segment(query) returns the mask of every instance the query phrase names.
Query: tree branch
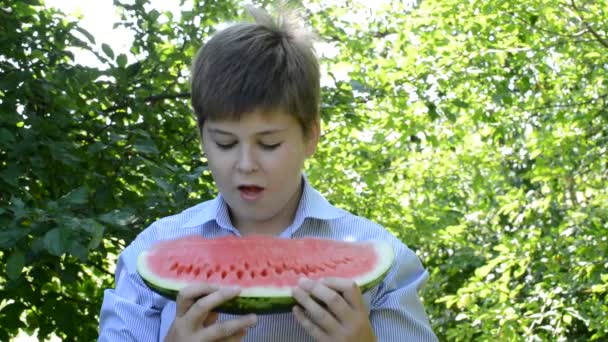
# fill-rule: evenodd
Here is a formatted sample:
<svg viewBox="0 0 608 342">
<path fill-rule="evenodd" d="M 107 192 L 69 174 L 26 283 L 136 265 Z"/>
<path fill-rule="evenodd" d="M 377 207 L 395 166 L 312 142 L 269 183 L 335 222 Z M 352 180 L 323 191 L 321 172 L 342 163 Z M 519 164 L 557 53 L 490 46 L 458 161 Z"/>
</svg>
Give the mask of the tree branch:
<svg viewBox="0 0 608 342">
<path fill-rule="evenodd" d="M 565 108 L 578 107 L 588 105 L 600 100 L 604 100 L 608 98 L 608 93 L 607 93 L 583 102 L 572 103 L 568 104 L 553 104 L 555 105 L 550 104 L 542 106 L 540 106 L 528 109 L 529 110 L 536 111 L 543 110 L 551 108 Z"/>
<path fill-rule="evenodd" d="M 152 95 L 145 98 L 144 97 L 144 102 L 147 102 L 154 103 L 161 100 L 168 99 L 169 99 L 190 98 L 190 92 L 181 92 L 183 93 L 171 94 L 164 94 Z"/>
<path fill-rule="evenodd" d="M 180 92 L 182 93 L 170 94 L 164 94 L 152 95 L 147 97 L 143 99 L 143 102 L 149 103 L 153 104 L 161 100 L 167 99 L 171 99 L 190 98 L 190 92 Z M 109 107 L 102 111 L 103 113 L 107 114 L 118 110 L 127 108 L 130 104 L 124 103 Z"/>
<path fill-rule="evenodd" d="M 515 14 L 517 13 L 512 11 L 507 11 L 507 13 L 511 15 L 515 20 L 518 20 L 529 26 L 530 29 L 533 29 L 550 34 L 557 37 L 568 38 L 576 38 L 586 33 L 588 31 L 584 30 L 576 33 L 570 34 L 566 34 L 559 32 L 554 31 L 535 24 L 521 16 Z M 529 14 L 528 12 L 524 14 Z"/>
<path fill-rule="evenodd" d="M 606 48 L 608 48 L 608 41 L 604 37 L 600 36 L 598 32 L 593 29 L 590 24 L 586 21 L 585 20 L 574 0 L 570 1 L 571 6 L 578 18 L 585 27 L 589 33 L 590 33 L 595 37 L 598 42 Z"/>
</svg>

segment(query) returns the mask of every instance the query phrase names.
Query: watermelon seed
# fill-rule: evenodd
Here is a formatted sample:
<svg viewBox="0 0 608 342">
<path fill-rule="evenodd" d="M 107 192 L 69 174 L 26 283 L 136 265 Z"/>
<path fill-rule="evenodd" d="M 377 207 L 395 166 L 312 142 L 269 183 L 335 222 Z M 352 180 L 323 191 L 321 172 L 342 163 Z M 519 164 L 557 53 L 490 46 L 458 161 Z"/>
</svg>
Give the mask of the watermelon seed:
<svg viewBox="0 0 608 342">
<path fill-rule="evenodd" d="M 256 274 L 254 270 L 252 270 L 250 274 L 252 279 L 255 278 Z"/>
<path fill-rule="evenodd" d="M 198 276 L 199 275 L 201 271 L 200 267 L 196 267 L 194 270 L 194 276 Z"/>
<path fill-rule="evenodd" d="M 227 275 L 227 272 L 226 271 L 222 271 L 221 275 L 221 279 L 225 279 Z"/>
<path fill-rule="evenodd" d="M 244 265 L 245 270 L 248 270 L 249 269 L 249 265 L 246 261 Z"/>
<path fill-rule="evenodd" d="M 264 277 L 266 277 L 268 274 L 267 270 L 265 269 L 264 268 L 261 272 L 261 276 Z"/>
<path fill-rule="evenodd" d="M 239 280 L 242 279 L 243 275 L 243 271 L 242 270 L 238 270 L 237 273 L 237 277 Z"/>
<path fill-rule="evenodd" d="M 212 277 L 210 276 L 214 273 L 213 272 L 212 270 L 208 270 L 206 274 L 206 278 L 208 279 Z"/>
<path fill-rule="evenodd" d="M 176 262 L 174 262 L 170 268 L 170 272 L 171 271 L 175 270 L 178 266 L 179 264 Z"/>
<path fill-rule="evenodd" d="M 185 266 L 179 266 L 177 269 L 177 275 L 181 275 L 184 272 Z"/>
<path fill-rule="evenodd" d="M 234 271 L 236 268 L 237 267 L 233 264 L 231 264 L 229 268 L 230 271 Z"/>
<path fill-rule="evenodd" d="M 221 267 L 219 264 L 215 266 L 215 272 L 219 272 L 221 268 Z"/>
<path fill-rule="evenodd" d="M 275 269 L 275 273 L 278 275 L 282 274 L 282 270 L 283 271 L 281 268 L 277 267 Z"/>
<path fill-rule="evenodd" d="M 188 265 L 185 270 L 186 273 L 191 273 L 191 272 L 193 268 L 193 267 L 192 265 Z"/>
</svg>

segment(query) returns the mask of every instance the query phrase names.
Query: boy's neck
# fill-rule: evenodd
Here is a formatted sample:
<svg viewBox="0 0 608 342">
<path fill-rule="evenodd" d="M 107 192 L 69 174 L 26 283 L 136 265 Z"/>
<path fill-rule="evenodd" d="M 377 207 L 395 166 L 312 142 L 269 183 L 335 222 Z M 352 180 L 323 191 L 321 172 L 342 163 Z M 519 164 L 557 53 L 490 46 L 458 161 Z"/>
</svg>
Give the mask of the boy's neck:
<svg viewBox="0 0 608 342">
<path fill-rule="evenodd" d="M 295 218 L 303 191 L 303 181 L 297 190 L 279 214 L 267 220 L 261 221 L 243 221 L 229 213 L 234 226 L 239 232 L 243 236 L 255 234 L 269 235 L 278 236 L 292 224 Z"/>
</svg>

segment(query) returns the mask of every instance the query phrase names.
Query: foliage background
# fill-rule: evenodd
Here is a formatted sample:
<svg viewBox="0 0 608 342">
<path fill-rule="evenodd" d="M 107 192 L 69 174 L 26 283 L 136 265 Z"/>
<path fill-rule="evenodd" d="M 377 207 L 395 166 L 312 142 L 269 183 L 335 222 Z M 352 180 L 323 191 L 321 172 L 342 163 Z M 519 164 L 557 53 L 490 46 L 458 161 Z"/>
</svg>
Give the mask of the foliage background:
<svg viewBox="0 0 608 342">
<path fill-rule="evenodd" d="M 401 1 L 388 1 L 373 11 L 356 1 L 310 1 L 302 3 L 314 27 L 325 40 L 324 71 L 323 103 L 324 135 L 319 152 L 306 168 L 310 179 L 331 201 L 344 208 L 383 224 L 417 252 L 432 275 L 422 295 L 433 325 L 441 340 L 605 340 L 608 336 L 608 190 L 608 4 L 604 0 L 425 1 L 411 8 Z M 135 38 L 129 59 L 78 26 L 78 22 L 36 0 L 0 1 L 0 289 L 0 340 L 10 340 L 20 329 L 44 339 L 53 334 L 65 340 L 95 340 L 103 289 L 111 287 L 115 259 L 122 248 L 152 221 L 214 196 L 215 190 L 202 157 L 188 99 L 188 66 L 198 46 L 220 23 L 243 15 L 237 0 L 189 1 L 179 17 L 153 10 L 145 0 L 113 1 L 122 14 L 121 26 L 133 30 Z M 74 50 L 91 51 L 101 63 L 97 68 L 74 63 Z"/>
</svg>

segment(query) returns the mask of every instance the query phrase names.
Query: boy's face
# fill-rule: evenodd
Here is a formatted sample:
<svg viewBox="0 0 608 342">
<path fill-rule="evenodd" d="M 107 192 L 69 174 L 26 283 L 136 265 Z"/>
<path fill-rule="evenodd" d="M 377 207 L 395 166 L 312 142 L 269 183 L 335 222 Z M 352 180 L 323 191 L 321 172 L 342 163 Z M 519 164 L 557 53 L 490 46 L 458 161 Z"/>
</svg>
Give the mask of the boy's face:
<svg viewBox="0 0 608 342">
<path fill-rule="evenodd" d="M 319 124 L 313 125 L 312 132 L 305 137 L 300 126 L 295 118 L 280 111 L 264 113 L 257 111 L 242 116 L 239 121 L 208 121 L 204 123 L 202 135 L 203 148 L 211 171 L 218 188 L 230 208 L 233 222 L 236 228 L 259 233 L 280 231 L 289 225 L 297 208 L 301 186 L 301 172 L 305 160 L 314 153 L 319 135 Z"/>
</svg>

